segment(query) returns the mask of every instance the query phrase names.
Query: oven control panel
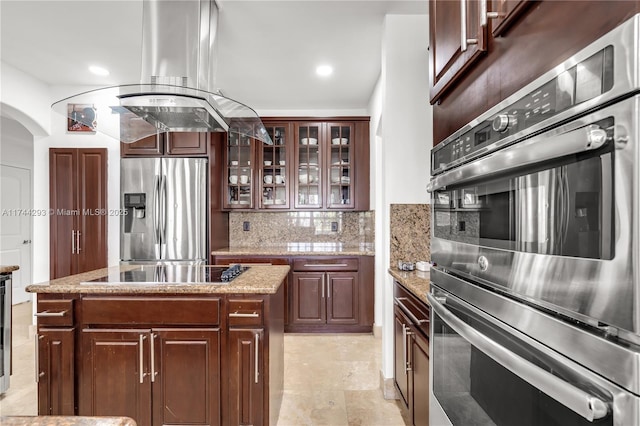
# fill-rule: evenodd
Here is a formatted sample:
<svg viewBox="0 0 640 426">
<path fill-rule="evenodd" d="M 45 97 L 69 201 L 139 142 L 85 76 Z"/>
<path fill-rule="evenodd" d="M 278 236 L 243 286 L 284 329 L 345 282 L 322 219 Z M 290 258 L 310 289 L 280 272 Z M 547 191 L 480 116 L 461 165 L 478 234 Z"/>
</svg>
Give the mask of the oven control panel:
<svg viewBox="0 0 640 426">
<path fill-rule="evenodd" d="M 490 151 L 486 148 L 496 142 L 524 131 L 574 106 L 603 94 L 613 87 L 613 60 L 614 50 L 613 46 L 608 46 L 590 57 L 566 70 L 521 98 L 517 99 L 507 107 L 492 115 L 467 131 L 443 142 L 432 150 L 431 172 L 436 174 L 480 155 L 482 151 Z"/>
</svg>

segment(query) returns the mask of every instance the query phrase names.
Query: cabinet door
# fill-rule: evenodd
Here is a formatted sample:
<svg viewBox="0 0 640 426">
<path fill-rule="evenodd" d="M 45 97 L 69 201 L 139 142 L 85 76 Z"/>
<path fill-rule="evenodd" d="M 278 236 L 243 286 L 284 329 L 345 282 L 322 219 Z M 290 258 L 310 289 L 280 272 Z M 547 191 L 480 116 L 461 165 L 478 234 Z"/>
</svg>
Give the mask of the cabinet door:
<svg viewBox="0 0 640 426">
<path fill-rule="evenodd" d="M 457 81 L 464 72 L 480 58 L 487 48 L 486 26 L 480 26 L 480 17 L 479 2 L 475 0 L 463 0 L 459 1 L 443 0 L 431 0 L 429 4 L 430 36 L 430 100 L 432 104 L 439 100 L 445 91 Z"/>
<path fill-rule="evenodd" d="M 37 336 L 38 346 L 36 363 L 38 388 L 38 415 L 65 415 L 70 416 L 75 414 L 74 352 L 75 348 L 74 329 L 70 328 L 56 329 L 40 328 Z"/>
<path fill-rule="evenodd" d="M 411 413 L 414 426 L 429 426 L 429 341 L 417 330 L 412 328 L 413 335 L 410 341 L 411 349 L 410 347 L 412 372 Z"/>
<path fill-rule="evenodd" d="M 290 191 L 289 187 L 290 179 L 290 172 L 292 164 L 291 157 L 293 142 L 292 126 L 288 123 L 282 122 L 266 122 L 265 126 L 269 135 L 274 143 L 273 145 L 268 145 L 260 143 L 257 144 L 259 153 L 258 166 L 259 173 L 258 184 L 259 203 L 258 207 L 261 209 L 288 209 L 290 206 Z"/>
<path fill-rule="evenodd" d="M 79 416 L 125 416 L 133 418 L 139 425 L 151 425 L 151 381 L 149 375 L 150 344 L 149 339 L 150 330 L 95 330 L 87 329 L 82 331 L 82 369 L 79 375 Z"/>
<path fill-rule="evenodd" d="M 155 135 L 149 136 L 133 143 L 121 143 L 121 157 L 134 156 L 160 156 L 164 154 L 164 133 L 158 133 Z"/>
<path fill-rule="evenodd" d="M 206 155 L 208 152 L 208 133 L 204 132 L 170 132 L 165 134 L 165 141 L 166 153 L 170 155 L 189 155 L 193 156 L 198 155 Z"/>
<path fill-rule="evenodd" d="M 326 316 L 328 324 L 359 324 L 359 299 L 358 272 L 337 272 L 326 274 L 327 288 L 326 308 L 327 312 Z"/>
<path fill-rule="evenodd" d="M 75 273 L 76 268 L 75 264 L 76 260 L 75 248 L 76 238 L 76 230 L 75 215 L 62 213 L 67 212 L 72 212 L 76 209 L 77 203 L 76 178 L 77 160 L 76 149 L 54 148 L 49 150 L 50 198 L 50 209 L 54 212 L 50 216 L 50 278 L 54 279 L 71 275 Z"/>
<path fill-rule="evenodd" d="M 236 425 L 263 425 L 263 404 L 265 374 L 264 351 L 263 347 L 264 335 L 263 329 L 235 329 L 231 328 L 229 334 L 229 424 Z"/>
<path fill-rule="evenodd" d="M 294 191 L 294 207 L 301 209 L 317 209 L 322 208 L 324 204 L 323 177 L 322 171 L 324 166 L 324 160 L 320 144 L 324 142 L 323 127 L 323 123 L 315 122 L 317 123 L 300 123 L 296 125 L 295 138 L 295 165 L 296 169 L 294 173 L 295 178 Z"/>
<path fill-rule="evenodd" d="M 292 275 L 292 289 L 291 293 L 293 306 L 291 324 L 326 324 L 327 320 L 327 312 L 324 276 L 324 272 L 294 272 Z"/>
<path fill-rule="evenodd" d="M 327 176 L 326 207 L 334 209 L 350 209 L 354 207 L 355 199 L 355 176 L 354 169 L 355 165 L 354 158 L 355 132 L 353 123 L 327 123 L 327 135 L 328 139 L 326 143 Z"/>
<path fill-rule="evenodd" d="M 153 329 L 151 335 L 151 354 L 150 371 L 152 384 L 153 406 L 153 425 L 179 424 L 200 425 L 214 425 L 220 423 L 220 329 Z"/>
<path fill-rule="evenodd" d="M 107 213 L 107 154 L 106 149 L 78 149 L 77 186 L 77 208 L 80 213 L 77 217 L 76 241 L 77 267 L 74 273 L 80 273 L 107 267 L 107 221 L 109 217 Z"/>
<path fill-rule="evenodd" d="M 252 209 L 254 206 L 254 189 L 253 168 L 256 164 L 255 157 L 255 150 L 254 145 L 249 137 L 235 133 L 229 133 L 225 151 L 225 181 L 223 207 L 227 209 Z"/>
<path fill-rule="evenodd" d="M 407 333 L 409 321 L 398 308 L 394 308 L 394 375 L 397 388 L 401 396 L 402 401 L 405 407 L 409 408 L 409 377 L 407 368 L 408 362 L 408 353 L 409 349 L 408 345 Z"/>
</svg>

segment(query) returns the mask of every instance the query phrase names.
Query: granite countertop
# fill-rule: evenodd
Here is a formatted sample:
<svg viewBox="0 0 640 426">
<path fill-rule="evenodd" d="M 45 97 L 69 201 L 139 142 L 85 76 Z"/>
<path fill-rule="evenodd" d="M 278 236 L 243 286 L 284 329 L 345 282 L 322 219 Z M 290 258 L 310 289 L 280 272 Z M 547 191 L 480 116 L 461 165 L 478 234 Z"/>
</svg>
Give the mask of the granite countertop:
<svg viewBox="0 0 640 426">
<path fill-rule="evenodd" d="M 94 417 L 72 416 L 4 416 L 0 418 L 0 424 L 3 426 L 88 426 L 136 426 L 136 422 L 132 419 L 127 417 Z"/>
<path fill-rule="evenodd" d="M 0 265 L 0 273 L 9 273 L 14 271 L 19 270 L 19 266 L 15 265 Z"/>
<path fill-rule="evenodd" d="M 333 255 L 342 256 L 346 255 L 357 256 L 375 256 L 374 244 L 365 243 L 358 245 L 350 246 L 346 246 L 339 243 L 291 243 L 280 246 L 265 246 L 261 247 L 249 246 L 237 246 L 229 247 L 212 251 L 212 255 L 236 255 L 283 256 L 309 256 L 324 255 L 328 256 Z"/>
<path fill-rule="evenodd" d="M 125 293 L 134 294 L 155 293 L 178 294 L 240 294 L 244 293 L 259 294 L 275 294 L 287 276 L 290 268 L 288 265 L 253 265 L 246 271 L 227 284 L 187 283 L 183 284 L 165 283 L 144 283 L 140 284 L 130 283 L 113 283 L 114 279 L 109 277 L 110 282 L 83 283 L 92 280 L 106 277 L 110 275 L 119 276 L 119 272 L 136 270 L 141 265 L 119 265 L 83 273 L 27 286 L 26 291 L 34 293 Z"/>
<path fill-rule="evenodd" d="M 420 271 L 402 271 L 396 268 L 389 268 L 388 272 L 396 280 L 422 301 L 428 305 L 429 303 L 426 296 L 430 288 L 430 272 Z"/>
</svg>

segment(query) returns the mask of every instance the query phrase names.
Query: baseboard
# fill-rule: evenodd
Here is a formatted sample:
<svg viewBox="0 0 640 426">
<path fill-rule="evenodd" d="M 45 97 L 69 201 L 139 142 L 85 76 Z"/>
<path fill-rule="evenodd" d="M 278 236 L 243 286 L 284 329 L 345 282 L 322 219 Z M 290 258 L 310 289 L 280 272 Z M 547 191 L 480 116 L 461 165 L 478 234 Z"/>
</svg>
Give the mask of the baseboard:
<svg viewBox="0 0 640 426">
<path fill-rule="evenodd" d="M 395 381 L 393 377 L 389 378 L 385 378 L 381 370 L 380 373 L 380 386 L 382 390 L 384 399 L 390 400 L 394 400 L 399 399 L 399 396 L 396 389 L 395 385 Z"/>
</svg>

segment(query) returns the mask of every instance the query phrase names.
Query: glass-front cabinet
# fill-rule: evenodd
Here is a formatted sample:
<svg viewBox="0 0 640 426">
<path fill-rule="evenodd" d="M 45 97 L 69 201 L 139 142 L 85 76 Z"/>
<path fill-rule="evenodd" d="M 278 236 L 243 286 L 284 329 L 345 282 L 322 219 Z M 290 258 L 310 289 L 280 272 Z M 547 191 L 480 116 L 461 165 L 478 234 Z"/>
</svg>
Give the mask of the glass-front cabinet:
<svg viewBox="0 0 640 426">
<path fill-rule="evenodd" d="M 254 207 L 254 193 L 253 165 L 255 165 L 255 155 L 254 142 L 248 136 L 240 135 L 236 133 L 229 133 L 227 139 L 227 144 L 225 152 L 225 160 L 226 174 L 224 207 L 231 209 L 249 209 Z"/>
<path fill-rule="evenodd" d="M 323 208 L 323 172 L 324 162 L 322 146 L 324 142 L 323 137 L 323 123 L 299 123 L 296 127 L 296 132 L 295 155 L 297 172 L 295 185 L 294 202 L 296 208 L 311 209 Z"/>
<path fill-rule="evenodd" d="M 264 209 L 290 209 L 289 171 L 292 165 L 291 156 L 289 146 L 293 145 L 292 126 L 288 123 L 269 122 L 264 124 L 274 145 L 268 145 L 257 142 L 259 157 L 258 169 L 259 171 L 259 208 Z"/>
<path fill-rule="evenodd" d="M 352 151 L 354 129 L 352 124 L 331 123 L 327 123 L 327 142 L 326 147 L 329 185 L 328 186 L 326 205 L 327 208 L 354 208 L 353 163 L 353 149 Z"/>
</svg>

